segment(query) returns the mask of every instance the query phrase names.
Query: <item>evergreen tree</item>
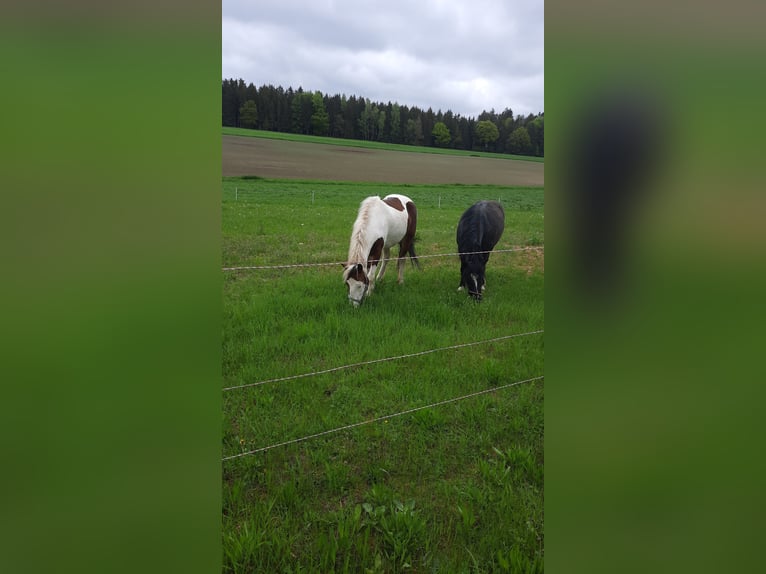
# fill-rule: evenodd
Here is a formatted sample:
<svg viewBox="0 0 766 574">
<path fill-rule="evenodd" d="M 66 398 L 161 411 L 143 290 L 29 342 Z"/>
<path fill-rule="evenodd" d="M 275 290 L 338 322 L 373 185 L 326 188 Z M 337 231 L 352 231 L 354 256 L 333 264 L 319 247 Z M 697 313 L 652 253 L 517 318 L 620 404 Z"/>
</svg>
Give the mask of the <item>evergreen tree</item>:
<svg viewBox="0 0 766 574">
<path fill-rule="evenodd" d="M 370 118 L 371 108 L 369 100 L 367 99 L 364 106 L 361 110 L 358 120 L 359 132 L 362 140 L 369 140 L 370 126 Z"/>
<path fill-rule="evenodd" d="M 345 138 L 350 139 L 363 139 L 360 135 L 360 131 L 358 125 L 358 120 L 360 111 L 360 107 L 364 105 L 363 100 L 358 99 L 353 95 L 348 98 L 344 112 Z"/>
<path fill-rule="evenodd" d="M 361 138 L 359 139 L 374 141 L 379 139 L 379 135 L 385 122 L 385 116 L 384 114 L 381 123 L 381 111 L 376 104 L 372 103 L 370 99 L 364 99 L 364 108 L 361 110 L 358 122 Z"/>
<path fill-rule="evenodd" d="M 459 139 L 461 142 L 461 149 L 470 150 L 474 149 L 474 139 L 475 121 L 471 118 L 467 118 L 461 117 L 458 123 L 459 127 L 458 134 L 459 132 Z"/>
<path fill-rule="evenodd" d="M 332 137 L 341 138 L 345 137 L 345 122 L 344 113 L 347 103 L 346 95 L 341 96 L 337 94 L 328 100 L 327 107 L 330 123 L 330 134 Z"/>
<path fill-rule="evenodd" d="M 298 91 L 294 94 L 291 107 L 292 115 L 292 133 L 307 134 L 311 133 L 311 118 L 313 114 L 313 94 L 308 92 L 304 92 L 300 86 Z"/>
<path fill-rule="evenodd" d="M 302 90 L 300 87 L 298 92 L 294 94 L 291 103 L 291 119 L 290 132 L 295 133 L 301 133 L 302 129 L 302 125 L 301 121 L 302 115 Z"/>
<path fill-rule="evenodd" d="M 292 88 L 285 90 L 280 86 L 276 88 L 275 96 L 277 100 L 276 106 L 276 130 L 280 132 L 288 132 L 290 128 L 290 122 L 291 116 L 290 112 L 291 101 L 293 93 Z"/>
<path fill-rule="evenodd" d="M 411 145 L 422 145 L 423 141 L 423 132 L 421 116 L 417 115 L 415 119 L 411 118 L 407 120 L 405 142 Z"/>
<path fill-rule="evenodd" d="M 393 143 L 399 143 L 401 140 L 401 118 L 400 113 L 401 109 L 398 103 L 394 103 L 391 110 L 390 125 L 390 141 Z"/>
<path fill-rule="evenodd" d="M 532 148 L 532 153 L 536 156 L 544 156 L 544 117 L 541 115 L 536 118 L 526 126 L 527 130 L 529 134 Z"/>
<path fill-rule="evenodd" d="M 421 115 L 422 127 L 422 134 L 432 134 L 435 122 L 435 115 L 432 109 L 428 107 L 428 110 Z M 431 147 L 432 143 L 431 138 L 429 137 L 425 144 Z"/>
<path fill-rule="evenodd" d="M 238 122 L 240 103 L 237 90 L 237 81 L 233 79 L 222 81 L 222 125 L 236 127 Z"/>
<path fill-rule="evenodd" d="M 379 109 L 378 112 L 378 131 L 376 139 L 379 141 L 386 141 L 386 111 Z"/>
</svg>

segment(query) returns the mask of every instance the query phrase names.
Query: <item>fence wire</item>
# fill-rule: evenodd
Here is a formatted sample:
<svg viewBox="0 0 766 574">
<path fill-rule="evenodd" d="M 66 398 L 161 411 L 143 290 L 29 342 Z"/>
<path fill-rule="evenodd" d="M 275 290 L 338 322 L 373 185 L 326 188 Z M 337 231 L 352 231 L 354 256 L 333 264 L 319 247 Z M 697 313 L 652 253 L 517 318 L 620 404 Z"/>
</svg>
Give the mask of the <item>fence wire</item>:
<svg viewBox="0 0 766 574">
<path fill-rule="evenodd" d="M 294 264 L 272 265 L 239 266 L 223 267 L 222 271 L 269 270 L 308 267 L 317 267 L 346 265 L 346 261 L 335 261 L 337 262 L 315 263 L 300 263 Z M 469 254 L 501 253 L 516 252 L 534 250 L 542 250 L 545 246 L 530 246 L 526 247 L 500 250 L 479 251 L 461 253 L 459 252 L 438 254 L 420 255 L 415 258 L 422 259 L 438 257 L 447 257 L 458 256 L 462 254 L 471 255 Z M 399 258 L 394 257 L 386 259 L 380 259 L 381 264 L 384 260 L 389 261 L 394 261 Z"/>
<path fill-rule="evenodd" d="M 399 412 L 293 439 L 273 444 L 237 454 L 224 457 L 222 462 L 267 451 L 276 448 L 309 440 L 366 425 L 387 420 L 430 408 L 432 408 L 543 379 L 543 375 L 503 385 Z M 295 375 L 270 379 L 224 388 L 223 391 L 228 391 L 315 376 L 367 365 L 425 355 L 437 352 L 468 347 L 531 335 L 544 333 L 544 329 L 529 332 L 510 335 L 484 340 L 433 349 L 412 353 L 360 362 L 328 369 Z M 345 261 L 321 263 L 304 263 L 277 265 L 264 265 L 223 267 L 221 271 L 274 270 L 279 269 L 325 267 L 345 265 Z M 511 249 L 469 252 L 464 254 L 504 253 L 536 250 L 543 250 L 545 246 L 528 246 Z M 460 252 L 438 254 L 420 255 L 417 259 L 460 256 Z M 389 257 L 388 261 L 397 260 Z"/>
<path fill-rule="evenodd" d="M 366 425 L 387 420 L 426 409 L 432 408 L 500 390 L 543 379 L 545 377 L 541 375 L 536 377 L 503 385 L 457 397 L 418 407 L 368 420 L 355 423 L 290 440 L 270 445 L 223 458 L 222 462 L 259 453 L 272 449 L 297 443 Z"/>
<path fill-rule="evenodd" d="M 264 380 L 257 382 L 223 388 L 223 391 L 229 391 L 243 388 L 259 386 L 264 384 L 280 382 L 330 373 L 356 367 L 424 355 L 442 351 L 462 348 L 495 342 L 509 339 L 537 334 L 544 333 L 544 329 L 530 332 L 503 336 L 485 340 L 466 343 L 443 347 L 412 353 L 401 355 L 370 360 L 312 372 L 295 375 Z"/>
</svg>

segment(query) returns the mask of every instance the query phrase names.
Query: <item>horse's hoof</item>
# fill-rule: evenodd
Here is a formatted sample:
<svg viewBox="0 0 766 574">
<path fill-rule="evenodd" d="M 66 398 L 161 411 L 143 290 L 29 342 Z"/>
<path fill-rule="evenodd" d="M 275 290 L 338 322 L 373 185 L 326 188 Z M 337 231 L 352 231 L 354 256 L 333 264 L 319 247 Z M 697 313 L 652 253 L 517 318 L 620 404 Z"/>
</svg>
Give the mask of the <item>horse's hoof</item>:
<svg viewBox="0 0 766 574">
<path fill-rule="evenodd" d="M 464 288 L 461 284 L 457 289 L 458 292 L 462 291 Z"/>
</svg>

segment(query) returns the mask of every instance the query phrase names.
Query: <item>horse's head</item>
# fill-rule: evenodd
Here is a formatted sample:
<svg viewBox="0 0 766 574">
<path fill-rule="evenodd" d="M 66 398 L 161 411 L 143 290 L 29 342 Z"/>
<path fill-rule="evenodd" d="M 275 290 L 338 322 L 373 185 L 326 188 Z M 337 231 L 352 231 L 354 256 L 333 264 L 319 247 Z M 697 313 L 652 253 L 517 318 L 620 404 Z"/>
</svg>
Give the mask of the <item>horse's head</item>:
<svg viewBox="0 0 766 574">
<path fill-rule="evenodd" d="M 470 296 L 478 302 L 482 300 L 482 296 L 485 286 L 485 265 L 483 261 L 479 261 L 475 259 L 469 259 L 468 264 L 463 267 L 462 271 L 461 284 L 466 287 Z"/>
<path fill-rule="evenodd" d="M 369 285 L 369 281 L 363 264 L 359 263 L 346 265 L 343 276 L 348 292 L 348 297 L 354 307 L 358 307 L 362 302 L 367 293 Z"/>
</svg>

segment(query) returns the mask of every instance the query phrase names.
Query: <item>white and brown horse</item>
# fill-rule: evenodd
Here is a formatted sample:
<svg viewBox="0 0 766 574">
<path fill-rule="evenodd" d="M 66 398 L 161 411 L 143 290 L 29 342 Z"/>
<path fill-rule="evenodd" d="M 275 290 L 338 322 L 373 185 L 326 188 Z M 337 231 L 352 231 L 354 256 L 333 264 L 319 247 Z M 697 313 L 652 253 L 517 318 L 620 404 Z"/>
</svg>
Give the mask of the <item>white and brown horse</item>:
<svg viewBox="0 0 766 574">
<path fill-rule="evenodd" d="M 375 283 L 383 278 L 392 245 L 399 244 L 398 267 L 398 282 L 402 283 L 406 255 L 409 255 L 414 264 L 419 265 L 414 249 L 414 241 L 417 219 L 417 209 L 411 199 L 403 195 L 391 194 L 382 199 L 375 195 L 362 200 L 357 218 L 353 226 L 348 258 L 344 266 L 343 279 L 347 287 L 349 299 L 356 308 L 363 302 L 364 297 L 373 291 Z"/>
</svg>

